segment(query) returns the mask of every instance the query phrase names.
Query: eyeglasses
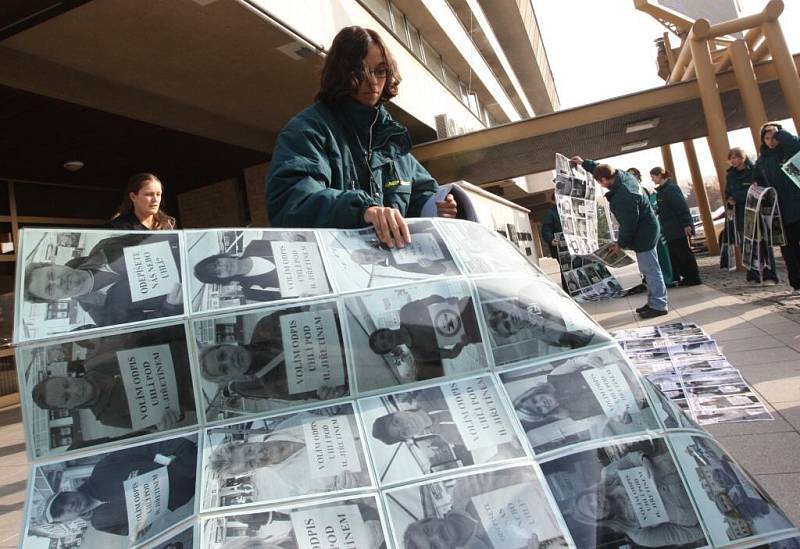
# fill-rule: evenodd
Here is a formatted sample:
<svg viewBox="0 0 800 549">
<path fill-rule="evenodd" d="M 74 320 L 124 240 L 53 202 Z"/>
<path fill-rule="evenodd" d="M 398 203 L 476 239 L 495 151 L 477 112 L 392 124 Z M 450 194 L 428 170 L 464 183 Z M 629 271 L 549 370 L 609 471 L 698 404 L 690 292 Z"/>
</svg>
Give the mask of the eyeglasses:
<svg viewBox="0 0 800 549">
<path fill-rule="evenodd" d="M 377 80 L 382 80 L 387 78 L 391 72 L 388 68 L 384 67 L 380 67 L 374 70 L 364 67 L 361 70 L 361 76 L 366 79 L 373 77 Z"/>
</svg>

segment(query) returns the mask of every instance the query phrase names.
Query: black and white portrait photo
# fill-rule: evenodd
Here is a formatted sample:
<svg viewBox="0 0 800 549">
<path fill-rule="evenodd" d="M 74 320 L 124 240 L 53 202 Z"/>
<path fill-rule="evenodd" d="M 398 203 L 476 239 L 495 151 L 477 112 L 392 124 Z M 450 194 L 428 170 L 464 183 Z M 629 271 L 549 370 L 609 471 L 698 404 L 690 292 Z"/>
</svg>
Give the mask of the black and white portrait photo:
<svg viewBox="0 0 800 549">
<path fill-rule="evenodd" d="M 745 473 L 715 441 L 705 436 L 682 435 L 671 437 L 678 463 L 684 473 L 713 543 L 720 546 L 760 535 L 764 535 L 793 527 L 791 522 L 762 488 Z"/>
<path fill-rule="evenodd" d="M 564 548 L 568 546 L 534 470 L 529 464 L 478 473 L 460 475 L 394 489 L 386 492 L 385 499 L 388 517 L 394 534 L 396 547 L 406 549 L 450 548 L 455 549 L 525 549 Z"/>
<path fill-rule="evenodd" d="M 488 327 L 489 341 L 496 366 L 502 367 L 607 341 L 608 339 L 579 306 L 547 281 L 536 279 L 521 279 L 517 277 L 476 279 L 483 315 Z"/>
<path fill-rule="evenodd" d="M 31 451 L 34 457 L 41 457 L 196 424 L 197 417 L 185 325 L 176 325 L 38 346 L 22 347 L 17 350 L 17 362 L 22 381 L 21 392 Z"/>
<path fill-rule="evenodd" d="M 323 302 L 248 312 L 193 321 L 202 405 L 209 421 L 290 407 L 313 402 L 338 398 L 349 394 L 348 377 L 338 308 L 335 302 Z"/>
<path fill-rule="evenodd" d="M 365 391 L 474 371 L 486 368 L 485 353 L 476 306 L 470 288 L 464 281 L 456 279 L 432 282 L 399 288 L 378 290 L 349 297 L 344 299 L 354 370 L 359 391 Z"/>
<path fill-rule="evenodd" d="M 435 276 L 458 275 L 459 271 L 445 242 L 431 219 L 412 219 L 407 221 L 411 242 L 402 248 L 388 247 L 380 242 L 373 228 L 357 230 L 324 231 L 319 233 L 321 241 L 330 260 L 331 268 L 336 283 L 340 291 L 350 291 L 394 285 Z"/>
<path fill-rule="evenodd" d="M 202 472 L 203 482 L 203 496 L 201 505 L 204 510 L 216 508 L 277 501 L 332 492 L 342 492 L 372 486 L 361 437 L 351 404 L 345 404 L 206 429 Z"/>
<path fill-rule="evenodd" d="M 374 496 L 364 496 L 359 498 L 340 499 L 323 503 L 299 505 L 288 507 L 270 507 L 244 511 L 204 520 L 202 527 L 203 547 L 207 549 L 310 549 L 321 548 L 386 549 L 386 535 L 380 507 Z"/>
<path fill-rule="evenodd" d="M 519 248 L 506 238 L 484 226 L 473 222 L 438 218 L 434 221 L 446 239 L 449 246 L 467 274 L 475 274 L 513 272 L 531 276 L 542 276 L 541 272 L 522 254 Z"/>
<path fill-rule="evenodd" d="M 380 484 L 388 484 L 415 479 L 446 470 L 522 457 L 526 455 L 491 377 L 483 376 L 464 380 L 446 382 L 431 387 L 360 400 L 359 405 L 366 432 L 366 439 Z"/>
<path fill-rule="evenodd" d="M 513 403 L 514 411 L 526 434 L 533 451 L 538 454 L 585 441 L 652 430 L 659 427 L 648 400 L 634 373 L 616 348 L 605 348 L 594 352 L 506 372 L 500 376 L 505 389 Z"/>
<path fill-rule="evenodd" d="M 223 309 L 288 299 L 319 296 L 332 293 L 314 232 L 305 230 L 198 230 L 186 232 L 187 264 L 191 310 L 195 312 Z"/>
<path fill-rule="evenodd" d="M 198 454 L 197 437 L 193 436 L 167 439 L 87 457 L 35 466 L 28 501 L 27 523 L 21 546 L 40 546 L 49 539 L 50 546 L 63 546 L 112 549 L 126 548 L 156 537 L 195 513 L 195 495 Z"/>
<path fill-rule="evenodd" d="M 708 542 L 683 481 L 664 439 L 655 438 L 623 444 L 612 444 L 596 449 L 583 451 L 543 463 L 541 467 L 577 549 L 625 549 L 632 547 L 692 548 L 705 546 Z"/>
<path fill-rule="evenodd" d="M 25 229 L 21 233 L 21 273 L 17 295 L 21 297 L 18 304 L 15 341 L 24 341 L 77 330 L 104 327 L 182 315 L 184 310 L 184 302 L 179 245 L 180 239 L 177 233 L 160 231 L 149 234 L 89 230 L 69 233 L 70 239 L 60 239 L 62 232 L 57 230 Z"/>
</svg>

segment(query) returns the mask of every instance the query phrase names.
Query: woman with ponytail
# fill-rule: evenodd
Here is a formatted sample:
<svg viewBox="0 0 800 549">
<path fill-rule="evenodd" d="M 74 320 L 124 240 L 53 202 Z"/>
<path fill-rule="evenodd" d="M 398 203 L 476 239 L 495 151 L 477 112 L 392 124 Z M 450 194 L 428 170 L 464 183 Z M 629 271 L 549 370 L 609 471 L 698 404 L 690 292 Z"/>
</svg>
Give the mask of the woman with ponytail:
<svg viewBox="0 0 800 549">
<path fill-rule="evenodd" d="M 160 209 L 163 191 L 163 186 L 158 177 L 150 173 L 141 173 L 133 176 L 129 179 L 127 188 L 124 198 L 117 211 L 108 224 L 110 228 L 125 230 L 171 230 L 176 228 L 176 220 Z"/>
</svg>

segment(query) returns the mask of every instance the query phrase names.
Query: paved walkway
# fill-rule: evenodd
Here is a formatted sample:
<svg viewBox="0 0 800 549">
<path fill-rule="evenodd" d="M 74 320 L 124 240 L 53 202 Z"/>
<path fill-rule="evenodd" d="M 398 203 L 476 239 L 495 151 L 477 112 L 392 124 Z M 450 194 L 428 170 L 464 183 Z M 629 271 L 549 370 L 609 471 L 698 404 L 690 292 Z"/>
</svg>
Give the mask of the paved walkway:
<svg viewBox="0 0 800 549">
<path fill-rule="evenodd" d="M 775 421 L 745 422 L 706 426 L 708 430 L 745 469 L 750 472 L 783 509 L 794 523 L 800 525 L 800 409 L 800 324 L 758 301 L 749 303 L 740 296 L 729 295 L 707 285 L 669 290 L 671 314 L 646 321 L 639 320 L 633 309 L 645 303 L 643 295 L 585 304 L 585 309 L 608 331 L 680 321 L 697 323 L 716 340 L 721 350 L 762 398 L 775 417 Z"/>
</svg>

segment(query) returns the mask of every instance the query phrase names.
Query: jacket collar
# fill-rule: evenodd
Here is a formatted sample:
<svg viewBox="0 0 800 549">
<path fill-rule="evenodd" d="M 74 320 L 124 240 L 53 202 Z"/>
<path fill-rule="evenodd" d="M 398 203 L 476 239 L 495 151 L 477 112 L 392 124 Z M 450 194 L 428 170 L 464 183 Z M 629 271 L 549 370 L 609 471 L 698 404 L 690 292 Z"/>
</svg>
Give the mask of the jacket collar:
<svg viewBox="0 0 800 549">
<path fill-rule="evenodd" d="M 656 192 L 660 193 L 664 190 L 666 190 L 669 186 L 674 184 L 674 182 L 672 179 L 668 179 L 661 185 L 656 187 Z"/>
<path fill-rule="evenodd" d="M 747 157 L 744 164 L 745 168 L 741 170 L 738 170 L 731 165 L 726 171 L 732 174 L 746 174 L 754 168 L 754 163 Z"/>
<path fill-rule="evenodd" d="M 393 160 L 411 151 L 411 140 L 406 128 L 392 119 L 384 105 L 369 107 L 347 96 L 335 104 L 333 109 L 344 125 L 351 131 L 356 131 L 360 139 L 369 138 L 370 127 L 372 127 L 372 135 L 373 151 L 376 157 L 382 156 L 389 160 Z M 373 158 L 373 165 L 382 163 L 380 158 Z M 362 146 L 366 147 L 368 143 L 364 142 Z"/>
</svg>

